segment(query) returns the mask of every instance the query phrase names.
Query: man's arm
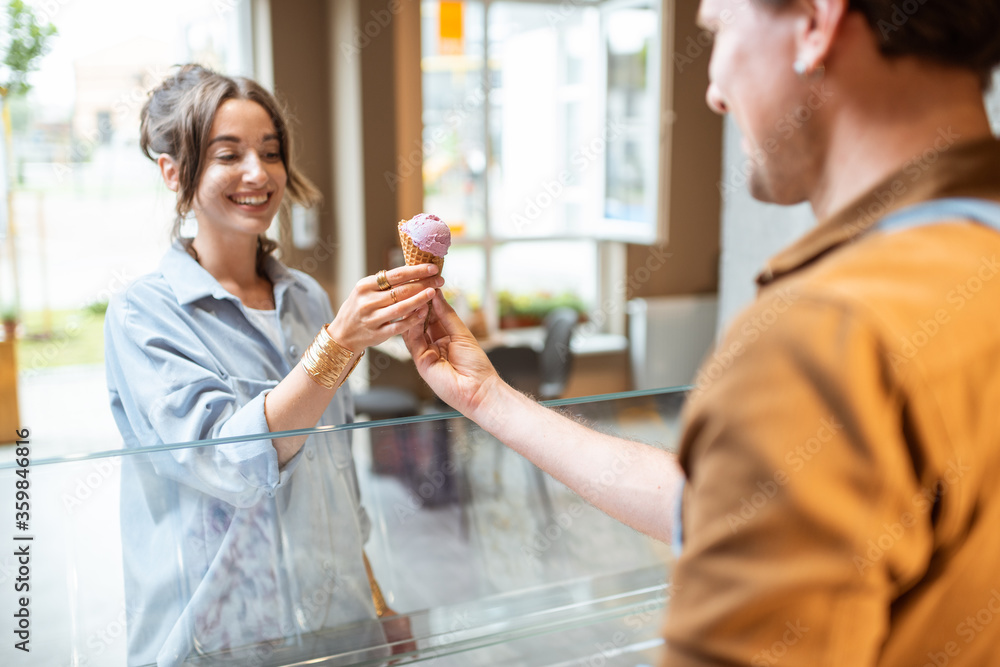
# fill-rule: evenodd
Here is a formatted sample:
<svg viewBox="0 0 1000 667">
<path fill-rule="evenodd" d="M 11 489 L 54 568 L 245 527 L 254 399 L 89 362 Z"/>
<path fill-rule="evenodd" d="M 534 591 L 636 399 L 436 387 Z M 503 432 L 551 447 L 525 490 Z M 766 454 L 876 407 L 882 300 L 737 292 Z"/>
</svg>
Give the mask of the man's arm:
<svg viewBox="0 0 1000 667">
<path fill-rule="evenodd" d="M 599 433 L 540 405 L 503 382 L 472 335 L 438 292 L 432 302 L 437 321 L 430 326 L 425 337 L 417 326 L 405 333 L 404 337 L 421 375 L 442 399 L 480 425 L 495 437 L 611 516 L 639 531 L 662 541 L 671 541 L 673 506 L 677 499 L 682 474 L 673 455 L 651 446 Z"/>
</svg>

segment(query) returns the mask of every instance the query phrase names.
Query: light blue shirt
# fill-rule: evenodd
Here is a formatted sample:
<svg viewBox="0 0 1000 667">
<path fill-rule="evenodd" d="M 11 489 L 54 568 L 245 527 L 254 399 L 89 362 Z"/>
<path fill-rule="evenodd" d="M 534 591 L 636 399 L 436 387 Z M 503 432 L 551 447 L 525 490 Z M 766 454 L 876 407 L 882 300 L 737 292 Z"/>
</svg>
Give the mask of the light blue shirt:
<svg viewBox="0 0 1000 667">
<path fill-rule="evenodd" d="M 121 520 L 130 666 L 154 663 L 161 667 L 179 664 L 190 654 L 213 652 L 280 638 L 293 643 L 307 633 L 355 621 L 371 621 L 375 616 L 362 558 L 369 523 L 359 501 L 356 475 L 347 434 L 341 432 L 312 435 L 293 460 L 280 469 L 271 439 L 184 448 L 122 457 Z M 177 243 L 164 257 L 158 270 L 137 280 L 110 303 L 105 328 L 107 376 L 113 413 L 127 449 L 270 432 L 264 414 L 264 396 L 292 370 L 320 328 L 334 318 L 326 293 L 313 279 L 270 258 L 266 264 L 280 323 L 280 346 L 251 322 L 241 301 L 226 290 Z M 344 424 L 352 419 L 351 395 L 344 385 L 324 413 L 318 425 Z M 379 641 L 378 623 L 369 622 L 355 636 L 359 645 Z"/>
</svg>

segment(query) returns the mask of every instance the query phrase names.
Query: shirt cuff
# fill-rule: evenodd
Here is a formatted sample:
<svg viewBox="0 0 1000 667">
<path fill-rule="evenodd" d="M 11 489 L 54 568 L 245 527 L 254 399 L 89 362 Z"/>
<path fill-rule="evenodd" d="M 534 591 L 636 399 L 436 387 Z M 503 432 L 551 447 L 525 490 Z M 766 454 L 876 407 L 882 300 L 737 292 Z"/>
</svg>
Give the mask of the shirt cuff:
<svg viewBox="0 0 1000 667">
<path fill-rule="evenodd" d="M 277 453 L 270 438 L 258 439 L 220 445 L 219 449 L 223 456 L 236 467 L 249 485 L 267 490 L 272 493 L 275 488 L 288 477 L 294 467 L 295 457 L 279 472 Z M 268 434 L 269 430 L 264 413 L 264 399 L 267 392 L 263 392 L 238 410 L 227 420 L 218 434 L 220 438 L 248 435 Z"/>
</svg>

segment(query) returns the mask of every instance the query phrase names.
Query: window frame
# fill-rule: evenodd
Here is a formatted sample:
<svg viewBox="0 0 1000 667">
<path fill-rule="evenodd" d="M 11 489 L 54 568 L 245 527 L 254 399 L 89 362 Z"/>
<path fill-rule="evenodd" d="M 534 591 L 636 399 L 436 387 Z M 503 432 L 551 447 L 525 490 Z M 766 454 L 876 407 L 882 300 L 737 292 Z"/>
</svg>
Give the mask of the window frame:
<svg viewBox="0 0 1000 667">
<path fill-rule="evenodd" d="M 495 254 L 497 246 L 509 243 L 532 243 L 562 241 L 592 243 L 595 259 L 595 309 L 610 311 L 597 329 L 601 333 L 624 334 L 624 294 L 618 294 L 614 287 L 617 277 L 625 271 L 626 243 L 651 245 L 664 242 L 666 235 L 666 224 L 659 177 L 663 172 L 664 151 L 663 122 L 651 122 L 647 131 L 655 158 L 644 176 L 646 208 L 654 214 L 653 221 L 641 222 L 610 218 L 605 215 L 607 180 L 607 154 L 599 160 L 597 180 L 600 184 L 599 191 L 587 205 L 597 207 L 598 216 L 581 233 L 532 236 L 496 235 L 491 224 L 493 188 L 488 177 L 484 179 L 482 202 L 485 218 L 482 236 L 456 239 L 453 248 L 480 248 L 483 258 L 483 279 L 482 308 L 488 335 L 495 335 L 500 329 L 499 299 L 494 276 Z M 600 64 L 598 94 L 601 101 L 598 127 L 607 128 L 608 46 L 607 14 L 623 9 L 649 8 L 656 12 L 656 31 L 647 60 L 647 81 L 655 82 L 656 89 L 647 99 L 649 118 L 660 119 L 665 95 L 661 58 L 665 25 L 666 0 L 573 0 L 574 7 L 592 7 L 600 10 Z M 494 154 L 490 131 L 492 111 L 490 97 L 493 90 L 489 68 L 490 56 L 490 9 L 498 3 L 565 7 L 568 0 L 480 0 L 482 15 L 481 85 L 485 95 L 481 116 L 486 164 L 491 164 Z"/>
</svg>

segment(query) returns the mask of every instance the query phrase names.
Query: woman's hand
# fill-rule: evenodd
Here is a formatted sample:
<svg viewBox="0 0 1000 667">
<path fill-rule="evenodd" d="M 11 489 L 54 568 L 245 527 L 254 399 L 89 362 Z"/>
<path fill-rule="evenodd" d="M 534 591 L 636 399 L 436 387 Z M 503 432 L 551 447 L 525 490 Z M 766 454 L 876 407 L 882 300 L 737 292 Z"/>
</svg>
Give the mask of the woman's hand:
<svg viewBox="0 0 1000 667">
<path fill-rule="evenodd" d="M 435 275 L 439 269 L 433 264 L 397 267 L 386 271 L 386 277 L 392 288 L 385 290 L 380 290 L 375 276 L 368 276 L 359 281 L 338 311 L 334 320 L 328 327 L 329 335 L 340 344 L 357 354 L 370 346 L 380 343 L 421 323 L 428 313 L 428 304 L 437 289 L 444 284 L 443 279 Z"/>
<path fill-rule="evenodd" d="M 434 317 L 425 334 L 420 327 L 410 328 L 403 333 L 404 340 L 414 359 L 418 372 L 439 397 L 454 408 L 469 416 L 486 403 L 486 399 L 492 389 L 504 385 L 473 335 L 446 301 L 440 292 L 436 292 L 432 304 Z"/>
</svg>

